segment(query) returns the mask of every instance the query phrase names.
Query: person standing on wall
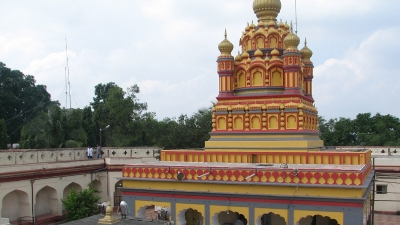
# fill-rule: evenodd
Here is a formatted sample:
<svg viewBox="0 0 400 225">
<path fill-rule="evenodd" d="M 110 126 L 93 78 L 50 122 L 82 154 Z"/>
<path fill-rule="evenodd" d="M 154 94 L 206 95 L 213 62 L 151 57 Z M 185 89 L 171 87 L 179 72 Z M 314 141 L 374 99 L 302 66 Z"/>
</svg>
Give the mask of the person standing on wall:
<svg viewBox="0 0 400 225">
<path fill-rule="evenodd" d="M 101 146 L 100 147 L 97 143 L 97 158 L 102 158 L 102 153 L 101 155 L 102 151 Z"/>
<path fill-rule="evenodd" d="M 89 146 L 88 145 L 87 152 L 87 158 L 89 159 L 93 158 L 93 149 Z"/>
</svg>

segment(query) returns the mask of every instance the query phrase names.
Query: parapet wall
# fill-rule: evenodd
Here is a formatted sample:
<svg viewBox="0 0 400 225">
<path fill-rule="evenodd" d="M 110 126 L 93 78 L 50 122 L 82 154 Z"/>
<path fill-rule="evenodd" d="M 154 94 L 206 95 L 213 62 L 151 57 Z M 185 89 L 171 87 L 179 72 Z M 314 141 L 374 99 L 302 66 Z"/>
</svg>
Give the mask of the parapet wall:
<svg viewBox="0 0 400 225">
<path fill-rule="evenodd" d="M 69 161 L 86 160 L 87 158 L 86 152 L 87 152 L 86 148 L 63 148 L 61 149 L 26 149 L 10 150 L 0 151 L 0 165 L 28 164 L 35 163 L 41 163 L 56 162 Z M 157 147 L 128 147 L 124 148 L 110 147 L 103 147 L 102 149 L 104 152 L 103 158 L 133 158 L 154 157 L 158 156 L 159 148 Z M 97 157 L 95 153 L 93 157 Z"/>
</svg>

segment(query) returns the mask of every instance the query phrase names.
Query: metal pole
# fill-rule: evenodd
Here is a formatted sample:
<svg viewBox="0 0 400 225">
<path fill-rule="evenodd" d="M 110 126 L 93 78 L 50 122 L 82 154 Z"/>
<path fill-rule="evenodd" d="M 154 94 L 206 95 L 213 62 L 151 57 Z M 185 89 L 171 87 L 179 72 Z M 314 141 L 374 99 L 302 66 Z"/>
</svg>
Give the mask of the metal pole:
<svg viewBox="0 0 400 225">
<path fill-rule="evenodd" d="M 33 184 L 35 181 L 33 178 L 31 181 L 30 179 L 31 187 L 31 199 L 32 203 L 31 203 L 32 205 L 31 210 L 33 222 L 33 225 L 35 225 L 36 224 L 34 212 L 34 198 L 33 194 L 34 196 L 33 188 Z"/>
<path fill-rule="evenodd" d="M 373 158 L 373 168 L 374 172 L 373 179 L 373 190 L 372 199 L 373 197 L 372 202 L 372 206 L 371 215 L 372 213 L 371 225 L 374 225 L 374 211 L 375 195 L 376 190 L 375 185 L 376 178 L 375 163 L 375 158 Z"/>
<path fill-rule="evenodd" d="M 102 141 L 101 132 L 102 134 L 102 129 L 100 127 L 100 146 L 101 148 Z"/>
</svg>

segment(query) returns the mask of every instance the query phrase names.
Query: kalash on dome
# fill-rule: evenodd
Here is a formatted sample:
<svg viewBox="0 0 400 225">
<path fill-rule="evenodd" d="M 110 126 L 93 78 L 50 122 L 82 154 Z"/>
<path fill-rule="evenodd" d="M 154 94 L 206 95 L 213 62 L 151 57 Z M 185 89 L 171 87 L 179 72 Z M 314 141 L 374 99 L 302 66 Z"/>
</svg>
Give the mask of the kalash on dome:
<svg viewBox="0 0 400 225">
<path fill-rule="evenodd" d="M 124 165 L 122 172 L 123 187 L 121 189 L 124 201 L 128 203 L 131 215 L 144 218 L 151 209 L 162 209 L 166 219 L 179 225 L 219 225 L 238 224 L 261 225 L 324 225 L 363 225 L 368 223 L 370 212 L 370 203 L 373 175 L 371 164 L 371 152 L 367 150 L 349 152 L 324 150 L 318 131 L 318 112 L 314 105 L 312 89 L 313 73 L 312 52 L 305 43 L 303 48 L 299 50 L 300 39 L 293 31 L 290 25 L 276 20 L 281 8 L 281 0 L 254 0 L 253 8 L 259 23 L 246 26 L 240 40 L 242 53 L 233 58 L 231 54 L 234 45 L 226 37 L 218 46 L 221 54 L 217 58 L 219 83 L 219 91 L 216 104 L 213 108 L 211 138 L 206 142 L 204 150 L 162 150 L 159 162 Z"/>
</svg>

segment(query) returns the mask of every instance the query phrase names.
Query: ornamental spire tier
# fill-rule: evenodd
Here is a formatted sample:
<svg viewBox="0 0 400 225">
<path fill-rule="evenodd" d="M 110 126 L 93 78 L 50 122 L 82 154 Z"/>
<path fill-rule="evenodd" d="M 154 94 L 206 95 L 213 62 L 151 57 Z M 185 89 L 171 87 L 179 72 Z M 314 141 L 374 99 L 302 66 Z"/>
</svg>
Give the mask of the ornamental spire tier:
<svg viewBox="0 0 400 225">
<path fill-rule="evenodd" d="M 257 27 L 253 22 L 246 26 L 239 42 L 242 53 L 233 58 L 231 54 L 234 47 L 232 43 L 227 40 L 226 30 L 225 38 L 218 46 L 221 53 L 217 60 L 219 79 L 219 94 L 217 98 L 217 102 L 213 108 L 211 137 L 205 144 L 206 151 L 251 151 L 255 152 L 280 150 L 285 151 L 308 151 L 319 150 L 323 145 L 323 141 L 319 139 L 318 124 L 318 113 L 314 105 L 312 93 L 313 65 L 311 61 L 312 51 L 305 45 L 302 49 L 298 50 L 300 39 L 292 30 L 292 25 L 285 24 L 281 21 L 277 23 L 276 18 L 281 8 L 281 2 L 277 0 L 254 0 L 253 9 L 258 19 Z"/>
</svg>

